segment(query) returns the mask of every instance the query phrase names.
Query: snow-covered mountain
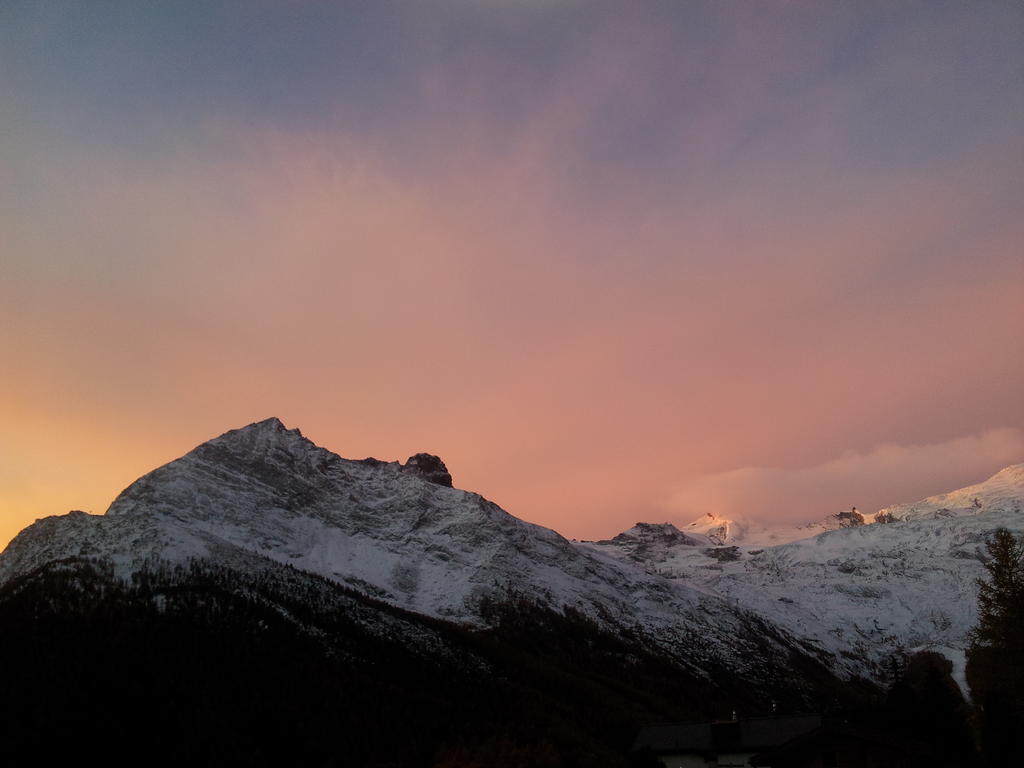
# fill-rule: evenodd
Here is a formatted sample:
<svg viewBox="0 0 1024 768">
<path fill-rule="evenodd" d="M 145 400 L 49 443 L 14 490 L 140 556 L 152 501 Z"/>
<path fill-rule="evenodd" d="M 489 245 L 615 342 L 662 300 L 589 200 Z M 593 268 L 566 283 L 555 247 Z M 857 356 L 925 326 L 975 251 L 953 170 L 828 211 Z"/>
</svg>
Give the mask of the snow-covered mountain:
<svg viewBox="0 0 1024 768">
<path fill-rule="evenodd" d="M 120 494 L 103 516 L 75 512 L 41 520 L 23 531 L 0 556 L 0 586 L 45 565 L 70 558 L 103 561 L 124 578 L 166 563 L 210 562 L 245 573 L 282 564 L 323 577 L 416 613 L 479 626 L 484 602 L 521 594 L 557 610 L 570 606 L 607 627 L 635 632 L 694 671 L 726 667 L 756 682 L 796 673 L 793 665 L 824 662 L 841 675 L 878 677 L 889 655 L 929 646 L 958 659 L 975 618 L 975 578 L 982 574 L 981 555 L 984 541 L 997 526 L 1024 531 L 1024 465 L 1007 468 L 986 482 L 913 504 L 890 507 L 873 517 L 841 512 L 812 525 L 771 530 L 746 521 L 709 517 L 683 527 L 644 523 L 603 542 L 571 542 L 551 530 L 519 520 L 477 494 L 456 489 L 441 459 L 418 453 L 405 463 L 346 459 L 319 447 L 274 418 L 226 433 L 139 479 Z"/>
<path fill-rule="evenodd" d="M 950 492 L 930 497 L 915 503 L 894 505 L 880 510 L 875 517 L 876 522 L 910 521 L 951 517 L 1011 513 L 1010 518 L 1024 510 L 1024 463 L 1007 467 L 983 482 Z"/>
<path fill-rule="evenodd" d="M 421 453 L 406 463 L 344 459 L 318 446 L 274 418 L 226 433 L 139 479 L 119 495 L 103 516 L 76 512 L 41 520 L 23 531 L 0 556 L 0 585 L 53 561 L 85 557 L 110 563 L 123 578 L 160 564 L 208 561 L 250 573 L 261 559 L 321 576 L 417 613 L 473 624 L 479 622 L 483 601 L 521 593 L 554 608 L 571 607 L 610 627 L 634 627 L 679 661 L 699 671 L 721 663 L 755 680 L 785 673 L 800 642 L 714 594 L 679 579 L 670 579 L 594 548 L 575 545 L 551 530 L 516 519 L 479 495 L 455 489 L 443 461 Z"/>
<path fill-rule="evenodd" d="M 969 631 L 976 621 L 976 579 L 983 574 L 984 541 L 1000 526 L 1024 534 L 1024 466 L 1010 466 L 982 483 L 916 502 L 888 507 L 869 517 L 844 512 L 808 526 L 775 530 L 776 539 L 793 539 L 774 546 L 763 546 L 770 538 L 763 532 L 752 543 L 739 534 L 710 538 L 708 542 L 697 541 L 689 526 L 672 530 L 692 541 L 672 540 L 660 526 L 657 536 L 649 534 L 650 527 L 638 526 L 611 540 L 583 544 L 633 563 L 642 563 L 663 576 L 701 587 L 758 614 L 840 657 L 877 670 L 891 654 L 925 648 L 946 653 L 960 674 Z M 695 528 L 710 527 L 713 532 L 722 530 L 721 520 L 699 521 Z"/>
<path fill-rule="evenodd" d="M 641 523 L 620 535 L 626 537 L 617 542 L 626 545 L 631 537 L 636 537 L 637 541 L 646 541 L 644 531 L 650 532 L 654 525 L 666 531 L 675 531 L 691 539 L 692 543 L 707 546 L 741 545 L 747 547 L 764 547 L 778 545 L 805 538 L 827 531 L 856 526 L 866 522 L 870 519 L 855 510 L 844 511 L 807 523 L 766 525 L 762 522 L 739 515 L 728 517 L 708 513 L 679 528 L 670 523 L 655 524 Z M 616 541 L 619 537 L 599 543 L 606 544 Z"/>
</svg>

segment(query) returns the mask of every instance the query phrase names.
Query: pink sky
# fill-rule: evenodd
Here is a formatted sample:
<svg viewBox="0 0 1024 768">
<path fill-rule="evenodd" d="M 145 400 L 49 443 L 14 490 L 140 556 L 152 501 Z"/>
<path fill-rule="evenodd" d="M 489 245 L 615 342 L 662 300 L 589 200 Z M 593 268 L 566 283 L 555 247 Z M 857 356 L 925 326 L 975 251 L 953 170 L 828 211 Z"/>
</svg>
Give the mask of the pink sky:
<svg viewBox="0 0 1024 768">
<path fill-rule="evenodd" d="M 952 17 L 929 27 L 876 28 L 870 54 L 840 66 L 832 60 L 852 21 L 833 17 L 797 36 L 780 19 L 716 18 L 735 51 L 708 61 L 702 48 L 667 58 L 680 41 L 642 13 L 629 24 L 598 28 L 537 87 L 529 79 L 516 91 L 499 55 L 468 48 L 468 81 L 453 79 L 451 59 L 424 53 L 415 82 L 419 107 L 400 137 L 315 116 L 287 123 L 206 106 L 181 127 L 149 105 L 140 135 L 127 142 L 56 134 L 52 116 L 28 96 L 0 103 L 14 128 L 0 137 L 0 172 L 20 183 L 1 195 L 0 357 L 0 544 L 37 517 L 79 508 L 99 512 L 134 478 L 226 430 L 273 415 L 345 457 L 399 459 L 423 450 L 443 456 L 459 487 L 481 492 L 514 514 L 580 539 L 609 536 L 639 520 L 686 522 L 704 511 L 790 519 L 819 517 L 854 504 L 868 510 L 969 484 L 1024 458 L 1024 254 L 1022 110 L 1005 83 L 989 82 L 984 120 L 915 122 L 903 114 L 902 92 L 923 99 L 920 109 L 967 99 L 979 87 L 954 54 L 995 32 L 997 18 L 963 32 Z M 698 83 L 671 109 L 664 106 L 665 89 L 684 75 Z M 886 147 L 871 144 L 873 108 L 893 131 Z M 612 131 L 619 109 L 636 113 Z"/>
</svg>

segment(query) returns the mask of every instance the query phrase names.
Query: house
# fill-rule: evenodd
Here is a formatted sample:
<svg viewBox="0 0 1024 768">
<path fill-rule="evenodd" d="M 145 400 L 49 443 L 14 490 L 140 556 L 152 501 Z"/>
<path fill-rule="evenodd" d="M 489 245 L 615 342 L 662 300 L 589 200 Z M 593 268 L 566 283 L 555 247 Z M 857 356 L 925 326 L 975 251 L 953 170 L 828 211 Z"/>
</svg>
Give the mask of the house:
<svg viewBox="0 0 1024 768">
<path fill-rule="evenodd" d="M 653 725 L 642 728 L 634 744 L 634 751 L 647 750 L 653 754 L 668 768 L 730 768 L 749 765 L 750 758 L 820 728 L 823 721 L 820 715 L 798 715 L 737 719 L 722 721 Z"/>
<path fill-rule="evenodd" d="M 769 768 L 845 768 L 849 767 L 892 768 L 920 768 L 942 764 L 931 747 L 894 733 L 878 731 L 844 722 L 824 722 L 821 726 L 753 756 L 749 764 Z"/>
</svg>

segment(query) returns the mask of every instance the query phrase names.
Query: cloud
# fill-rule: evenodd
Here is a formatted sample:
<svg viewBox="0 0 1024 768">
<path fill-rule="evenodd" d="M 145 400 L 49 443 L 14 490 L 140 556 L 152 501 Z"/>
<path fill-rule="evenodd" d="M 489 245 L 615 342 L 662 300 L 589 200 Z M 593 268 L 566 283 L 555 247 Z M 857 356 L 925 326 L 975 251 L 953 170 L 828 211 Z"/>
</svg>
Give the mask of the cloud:
<svg viewBox="0 0 1024 768">
<path fill-rule="evenodd" d="M 869 458 L 882 443 L 924 446 L 1003 424 L 1024 424 L 1021 303 L 1019 111 L 1005 43 L 977 46 L 979 34 L 1008 26 L 988 20 L 972 37 L 947 18 L 907 13 L 904 25 L 854 24 L 807 9 L 804 23 L 745 4 L 679 16 L 654 3 L 636 12 L 546 16 L 542 11 L 418 12 L 400 23 L 310 24 L 305 16 L 250 25 L 202 25 L 206 36 L 171 35 L 163 23 L 117 38 L 132 50 L 98 44 L 99 22 L 90 36 L 56 12 L 63 36 L 26 39 L 14 48 L 0 155 L 0 220 L 6 246 L 0 294 L 0 360 L 0 416 L 39 443 L 15 442 L 26 477 L 45 477 L 57 465 L 100 476 L 70 445 L 108 446 L 110 469 L 72 499 L 10 491 L 9 515 L 23 520 L 75 506 L 100 510 L 132 478 L 219 432 L 275 413 L 342 455 L 402 458 L 421 449 L 443 454 L 461 487 L 483 492 L 516 514 L 579 537 L 602 537 L 663 511 L 650 505 L 683 477 L 705 478 L 674 509 L 729 502 L 734 480 L 771 515 L 823 510 L 894 502 L 959 484 L 941 469 L 878 468 L 810 497 L 788 470 L 749 470 L 716 485 L 709 474 L 730 467 L 808 467 L 848 450 Z M 767 506 L 761 498 L 783 476 L 793 485 Z M 202 62 L 202 78 L 177 78 L 182 61 Z M 947 92 L 933 72 L 951 70 L 962 87 Z M 927 45 L 941 31 L 959 41 L 953 47 Z M 68 59 L 26 66 L 52 50 Z M 902 41 L 925 23 L 910 51 Z M 179 93 L 161 85 L 173 74 Z"/>
<path fill-rule="evenodd" d="M 973 164 L 937 167 L 932 177 L 817 189 L 845 203 L 808 210 L 805 200 L 708 197 L 696 212 L 656 199 L 644 216 L 627 222 L 613 204 L 575 197 L 536 146 L 508 158 L 445 152 L 419 169 L 394 164 L 375 146 L 332 134 L 263 132 L 227 124 L 235 150 L 134 164 L 115 156 L 40 146 L 26 139 L 10 158 L 39 191 L 24 191 L 0 216 L 11 238 L 10 279 L 0 286 L 0 318 L 20 331 L 0 340 L 9 373 L 0 385 L 10 422 L 47 437 L 48 449 L 21 447 L 27 466 L 40 477 L 52 466 L 81 466 L 82 458 L 65 448 L 73 434 L 95 440 L 96 423 L 104 425 L 113 457 L 102 488 L 61 500 L 15 493 L 7 514 L 25 520 L 75 507 L 100 510 L 134 477 L 219 432 L 274 413 L 343 455 L 401 458 L 423 449 L 442 454 L 462 487 L 484 493 L 516 514 L 577 537 L 602 537 L 663 513 L 649 502 L 679 478 L 739 466 L 801 466 L 851 449 L 867 456 L 884 441 L 921 445 L 1000 423 L 1020 423 L 1020 356 L 1014 343 L 1020 322 L 1019 220 L 1008 213 L 962 216 L 961 194 L 992 195 Z M 869 508 L 957 486 L 938 472 L 908 487 L 877 484 L 881 473 L 806 499 L 801 485 L 758 507 L 768 514 L 814 514 L 854 504 Z M 712 482 L 672 507 L 673 513 L 732 500 Z M 642 184 L 624 179 L 617 189 L 625 201 L 644 197 Z M 148 434 L 160 436 L 144 453 L 137 444 Z M 906 207 L 903 199 L 929 200 L 929 206 Z"/>
<path fill-rule="evenodd" d="M 937 443 L 918 445 L 885 444 L 865 453 L 849 453 L 815 466 L 796 468 L 749 467 L 692 477 L 673 492 L 670 504 L 679 521 L 684 522 L 706 512 L 765 520 L 801 521 L 823 516 L 855 505 L 870 513 L 882 507 L 948 491 L 983 480 L 1002 467 L 1024 460 L 1024 429 L 1005 427 Z"/>
</svg>

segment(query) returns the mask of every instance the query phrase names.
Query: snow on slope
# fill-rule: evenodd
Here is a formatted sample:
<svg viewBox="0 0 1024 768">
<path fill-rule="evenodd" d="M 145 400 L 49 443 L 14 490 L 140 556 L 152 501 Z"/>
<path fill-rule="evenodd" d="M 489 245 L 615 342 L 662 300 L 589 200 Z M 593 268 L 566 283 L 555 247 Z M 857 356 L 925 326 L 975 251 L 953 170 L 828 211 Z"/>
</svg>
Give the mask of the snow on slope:
<svg viewBox="0 0 1024 768">
<path fill-rule="evenodd" d="M 810 523 L 802 524 L 781 524 L 770 526 L 738 516 L 726 518 L 709 513 L 686 525 L 681 529 L 668 522 L 656 524 L 642 522 L 610 539 L 593 542 L 585 541 L 579 544 L 601 551 L 606 551 L 619 558 L 652 566 L 693 558 L 699 555 L 726 558 L 731 554 L 724 550 L 741 548 L 748 550 L 778 545 L 807 538 L 823 532 L 862 525 L 867 520 L 861 513 L 844 511 Z"/>
<path fill-rule="evenodd" d="M 918 502 L 891 506 L 878 511 L 877 516 L 905 521 L 980 514 L 984 512 L 1015 511 L 1020 514 L 1024 509 L 1024 463 L 1007 467 L 983 482 L 954 491 L 930 497 Z"/>
<path fill-rule="evenodd" d="M 784 672 L 795 643 L 715 596 L 682 581 L 666 579 L 603 553 L 575 546 L 554 531 L 518 520 L 481 496 L 439 484 L 437 477 L 451 479 L 432 465 L 423 472 L 419 462 L 349 461 L 317 446 L 274 418 L 227 433 L 142 477 L 120 494 L 103 516 L 77 513 L 43 519 L 21 533 L 0 556 L 0 583 L 52 561 L 70 557 L 93 557 L 113 562 L 122 577 L 158 561 L 185 562 L 191 558 L 208 559 L 240 569 L 251 569 L 254 555 L 330 578 L 402 607 L 425 614 L 473 623 L 482 598 L 518 592 L 559 607 L 569 605 L 607 623 L 641 627 L 662 647 L 698 665 L 703 658 L 727 662 L 739 672 L 756 668 L 754 675 Z M 774 669 L 764 659 L 779 657 Z"/>
<path fill-rule="evenodd" d="M 139 479 L 117 497 L 103 517 L 75 513 L 41 521 L 18 536 L 4 556 L 0 578 L 27 567 L 22 558 L 44 561 L 57 556 L 102 554 L 128 573 L 154 558 L 176 561 L 209 556 L 213 548 L 227 544 L 362 588 L 407 608 L 434 615 L 465 615 L 479 594 L 491 587 L 508 585 L 511 576 L 528 582 L 531 570 L 543 571 L 564 560 L 570 576 L 586 579 L 601 561 L 576 557 L 566 541 L 552 531 L 518 521 L 482 497 L 429 482 L 402 472 L 398 462 L 348 461 L 318 447 L 273 418 L 221 436 Z M 454 571 L 465 577 L 457 581 L 445 576 Z M 557 589 L 558 573 L 547 580 Z"/>
<path fill-rule="evenodd" d="M 680 528 L 664 523 L 692 539 L 694 543 L 710 546 L 740 545 L 747 547 L 761 547 L 772 546 L 806 538 L 825 531 L 848 527 L 854 524 L 850 512 L 840 512 L 817 521 L 803 524 L 778 524 L 770 525 L 738 515 L 728 518 L 708 513 Z M 641 523 L 637 526 L 651 524 Z"/>
<path fill-rule="evenodd" d="M 0 584 L 52 561 L 70 557 L 104 558 L 124 576 L 159 561 L 206 559 L 245 570 L 264 559 L 310 571 L 415 612 L 474 623 L 482 598 L 519 593 L 559 606 L 573 606 L 606 623 L 637 627 L 668 651 L 677 650 L 693 664 L 704 658 L 732 664 L 738 673 L 757 667 L 762 675 L 785 670 L 792 648 L 818 649 L 838 673 L 877 676 L 888 656 L 896 651 L 930 646 L 957 655 L 975 618 L 975 578 L 981 574 L 983 542 L 998 525 L 1024 532 L 1024 465 L 1010 467 L 984 483 L 913 504 L 890 507 L 877 517 L 898 522 L 862 525 L 838 515 L 808 527 L 770 530 L 740 520 L 704 519 L 681 530 L 669 524 L 640 524 L 609 541 L 571 543 L 555 532 L 514 518 L 481 496 L 450 487 L 450 476 L 441 461 L 423 453 L 406 463 L 342 459 L 272 419 L 226 433 L 139 479 L 120 494 L 104 515 L 69 514 L 40 520 L 19 534 L 0 556 Z"/>
<path fill-rule="evenodd" d="M 734 545 L 710 548 L 676 543 L 619 539 L 583 544 L 634 562 L 643 561 L 651 571 L 709 590 L 763 616 L 839 656 L 878 670 L 892 653 L 929 647 L 956 658 L 967 645 L 967 634 L 976 621 L 976 579 L 983 574 L 984 541 L 1000 526 L 1024 534 L 1024 464 L 1006 468 L 985 482 L 918 502 L 885 508 L 874 519 L 892 519 L 896 522 L 839 527 L 843 522 L 822 533 L 771 547 L 752 547 L 736 536 Z"/>
<path fill-rule="evenodd" d="M 755 546 L 765 546 L 784 542 L 800 537 L 791 527 L 767 527 L 760 523 L 738 515 L 728 518 L 709 513 L 680 528 L 682 532 L 700 541 L 706 546 L 738 545 Z"/>
</svg>

